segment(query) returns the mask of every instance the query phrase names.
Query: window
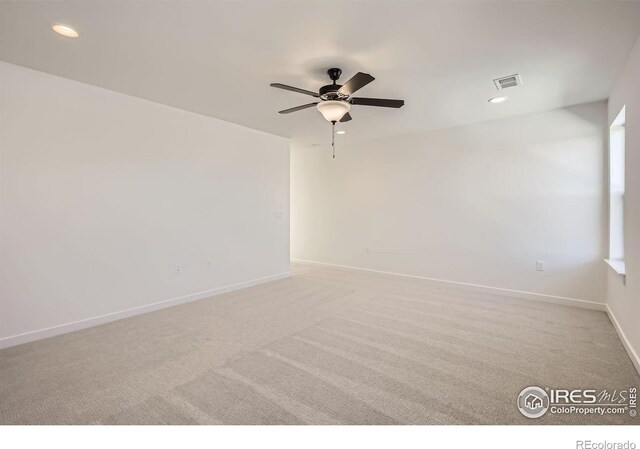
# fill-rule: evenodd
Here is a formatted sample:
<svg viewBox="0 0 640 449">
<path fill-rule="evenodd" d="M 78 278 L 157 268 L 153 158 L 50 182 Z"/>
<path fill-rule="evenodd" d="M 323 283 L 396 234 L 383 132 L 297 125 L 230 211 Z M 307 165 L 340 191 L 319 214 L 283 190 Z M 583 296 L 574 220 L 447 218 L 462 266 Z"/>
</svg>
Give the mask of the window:
<svg viewBox="0 0 640 449">
<path fill-rule="evenodd" d="M 609 243 L 609 258 L 607 262 L 618 274 L 625 275 L 624 254 L 624 204 L 625 182 L 625 108 L 624 106 L 611 125 L 610 130 L 609 161 L 609 190 L 610 196 L 609 207 L 610 217 L 609 230 L 610 234 Z"/>
</svg>

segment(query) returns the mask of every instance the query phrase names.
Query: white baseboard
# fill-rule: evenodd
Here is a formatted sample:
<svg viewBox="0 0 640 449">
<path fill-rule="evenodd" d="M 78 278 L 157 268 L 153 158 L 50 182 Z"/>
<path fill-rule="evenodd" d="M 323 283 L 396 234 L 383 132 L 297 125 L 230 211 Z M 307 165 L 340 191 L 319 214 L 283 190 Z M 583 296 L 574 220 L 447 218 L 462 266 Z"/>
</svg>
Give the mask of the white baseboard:
<svg viewBox="0 0 640 449">
<path fill-rule="evenodd" d="M 0 339 L 0 349 L 6 348 L 34 341 L 67 333 L 150 312 L 210 297 L 264 283 L 286 278 L 291 276 L 291 271 L 285 272 L 205 291 L 129 309 L 56 326 L 12 336 L 6 337 Z"/>
<path fill-rule="evenodd" d="M 297 263 L 335 267 L 368 272 L 412 278 L 457 285 L 484 290 L 491 291 L 495 293 L 509 294 L 510 297 L 564 305 L 594 310 L 603 311 L 607 310 L 606 304 L 592 301 L 530 292 L 515 290 L 483 285 L 425 277 L 414 275 L 376 270 L 364 268 L 342 265 L 292 258 L 291 261 Z"/>
<path fill-rule="evenodd" d="M 638 355 L 629 341 L 616 318 L 609 306 L 607 304 L 607 313 L 611 322 L 619 337 L 624 347 L 632 362 L 639 374 L 640 374 L 640 359 Z"/>
</svg>

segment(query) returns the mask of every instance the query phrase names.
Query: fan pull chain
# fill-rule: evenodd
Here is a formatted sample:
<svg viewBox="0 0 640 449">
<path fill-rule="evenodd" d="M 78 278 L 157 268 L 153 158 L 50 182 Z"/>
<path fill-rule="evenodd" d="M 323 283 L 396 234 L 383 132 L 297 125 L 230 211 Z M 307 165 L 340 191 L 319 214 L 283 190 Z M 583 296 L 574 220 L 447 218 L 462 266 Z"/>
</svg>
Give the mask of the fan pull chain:
<svg viewBox="0 0 640 449">
<path fill-rule="evenodd" d="M 335 121 L 332 121 L 332 143 L 333 155 L 333 159 L 335 159 Z"/>
</svg>

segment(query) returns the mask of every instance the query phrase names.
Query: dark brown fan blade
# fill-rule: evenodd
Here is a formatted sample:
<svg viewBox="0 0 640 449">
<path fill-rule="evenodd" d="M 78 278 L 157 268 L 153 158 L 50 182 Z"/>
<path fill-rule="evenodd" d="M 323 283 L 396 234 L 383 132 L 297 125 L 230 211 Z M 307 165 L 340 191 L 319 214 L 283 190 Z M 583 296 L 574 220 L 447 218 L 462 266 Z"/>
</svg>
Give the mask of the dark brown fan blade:
<svg viewBox="0 0 640 449">
<path fill-rule="evenodd" d="M 375 78 L 368 74 L 359 72 L 345 83 L 338 91 L 340 94 L 350 95 L 357 91 L 374 80 Z"/>
<path fill-rule="evenodd" d="M 316 97 L 319 97 L 319 94 L 311 91 L 286 85 L 279 83 L 273 83 L 269 86 L 300 93 Z"/>
<path fill-rule="evenodd" d="M 380 107 L 399 108 L 404 105 L 404 100 L 387 99 L 365 98 L 361 98 L 355 97 L 350 99 L 350 103 L 354 105 L 375 106 Z"/>
<path fill-rule="evenodd" d="M 312 103 L 291 108 L 280 111 L 278 112 L 281 114 L 285 114 L 301 110 L 312 107 L 318 104 L 318 102 L 314 102 L 316 103 Z"/>
<path fill-rule="evenodd" d="M 352 120 L 352 118 L 349 113 L 348 111 L 342 118 L 340 121 L 341 122 L 347 122 L 351 120 Z"/>
</svg>

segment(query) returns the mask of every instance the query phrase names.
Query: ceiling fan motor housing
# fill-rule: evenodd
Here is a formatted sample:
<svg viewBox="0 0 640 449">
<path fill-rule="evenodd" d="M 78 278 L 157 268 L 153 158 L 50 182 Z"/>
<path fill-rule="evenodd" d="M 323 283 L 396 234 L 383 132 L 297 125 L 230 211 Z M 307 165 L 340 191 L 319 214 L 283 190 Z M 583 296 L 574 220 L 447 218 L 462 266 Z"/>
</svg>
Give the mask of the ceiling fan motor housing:
<svg viewBox="0 0 640 449">
<path fill-rule="evenodd" d="M 343 94 L 337 91 L 343 86 L 338 84 L 332 84 L 326 85 L 321 87 L 319 91 L 320 98 L 323 100 L 345 100 L 349 98 L 349 95 Z"/>
</svg>

